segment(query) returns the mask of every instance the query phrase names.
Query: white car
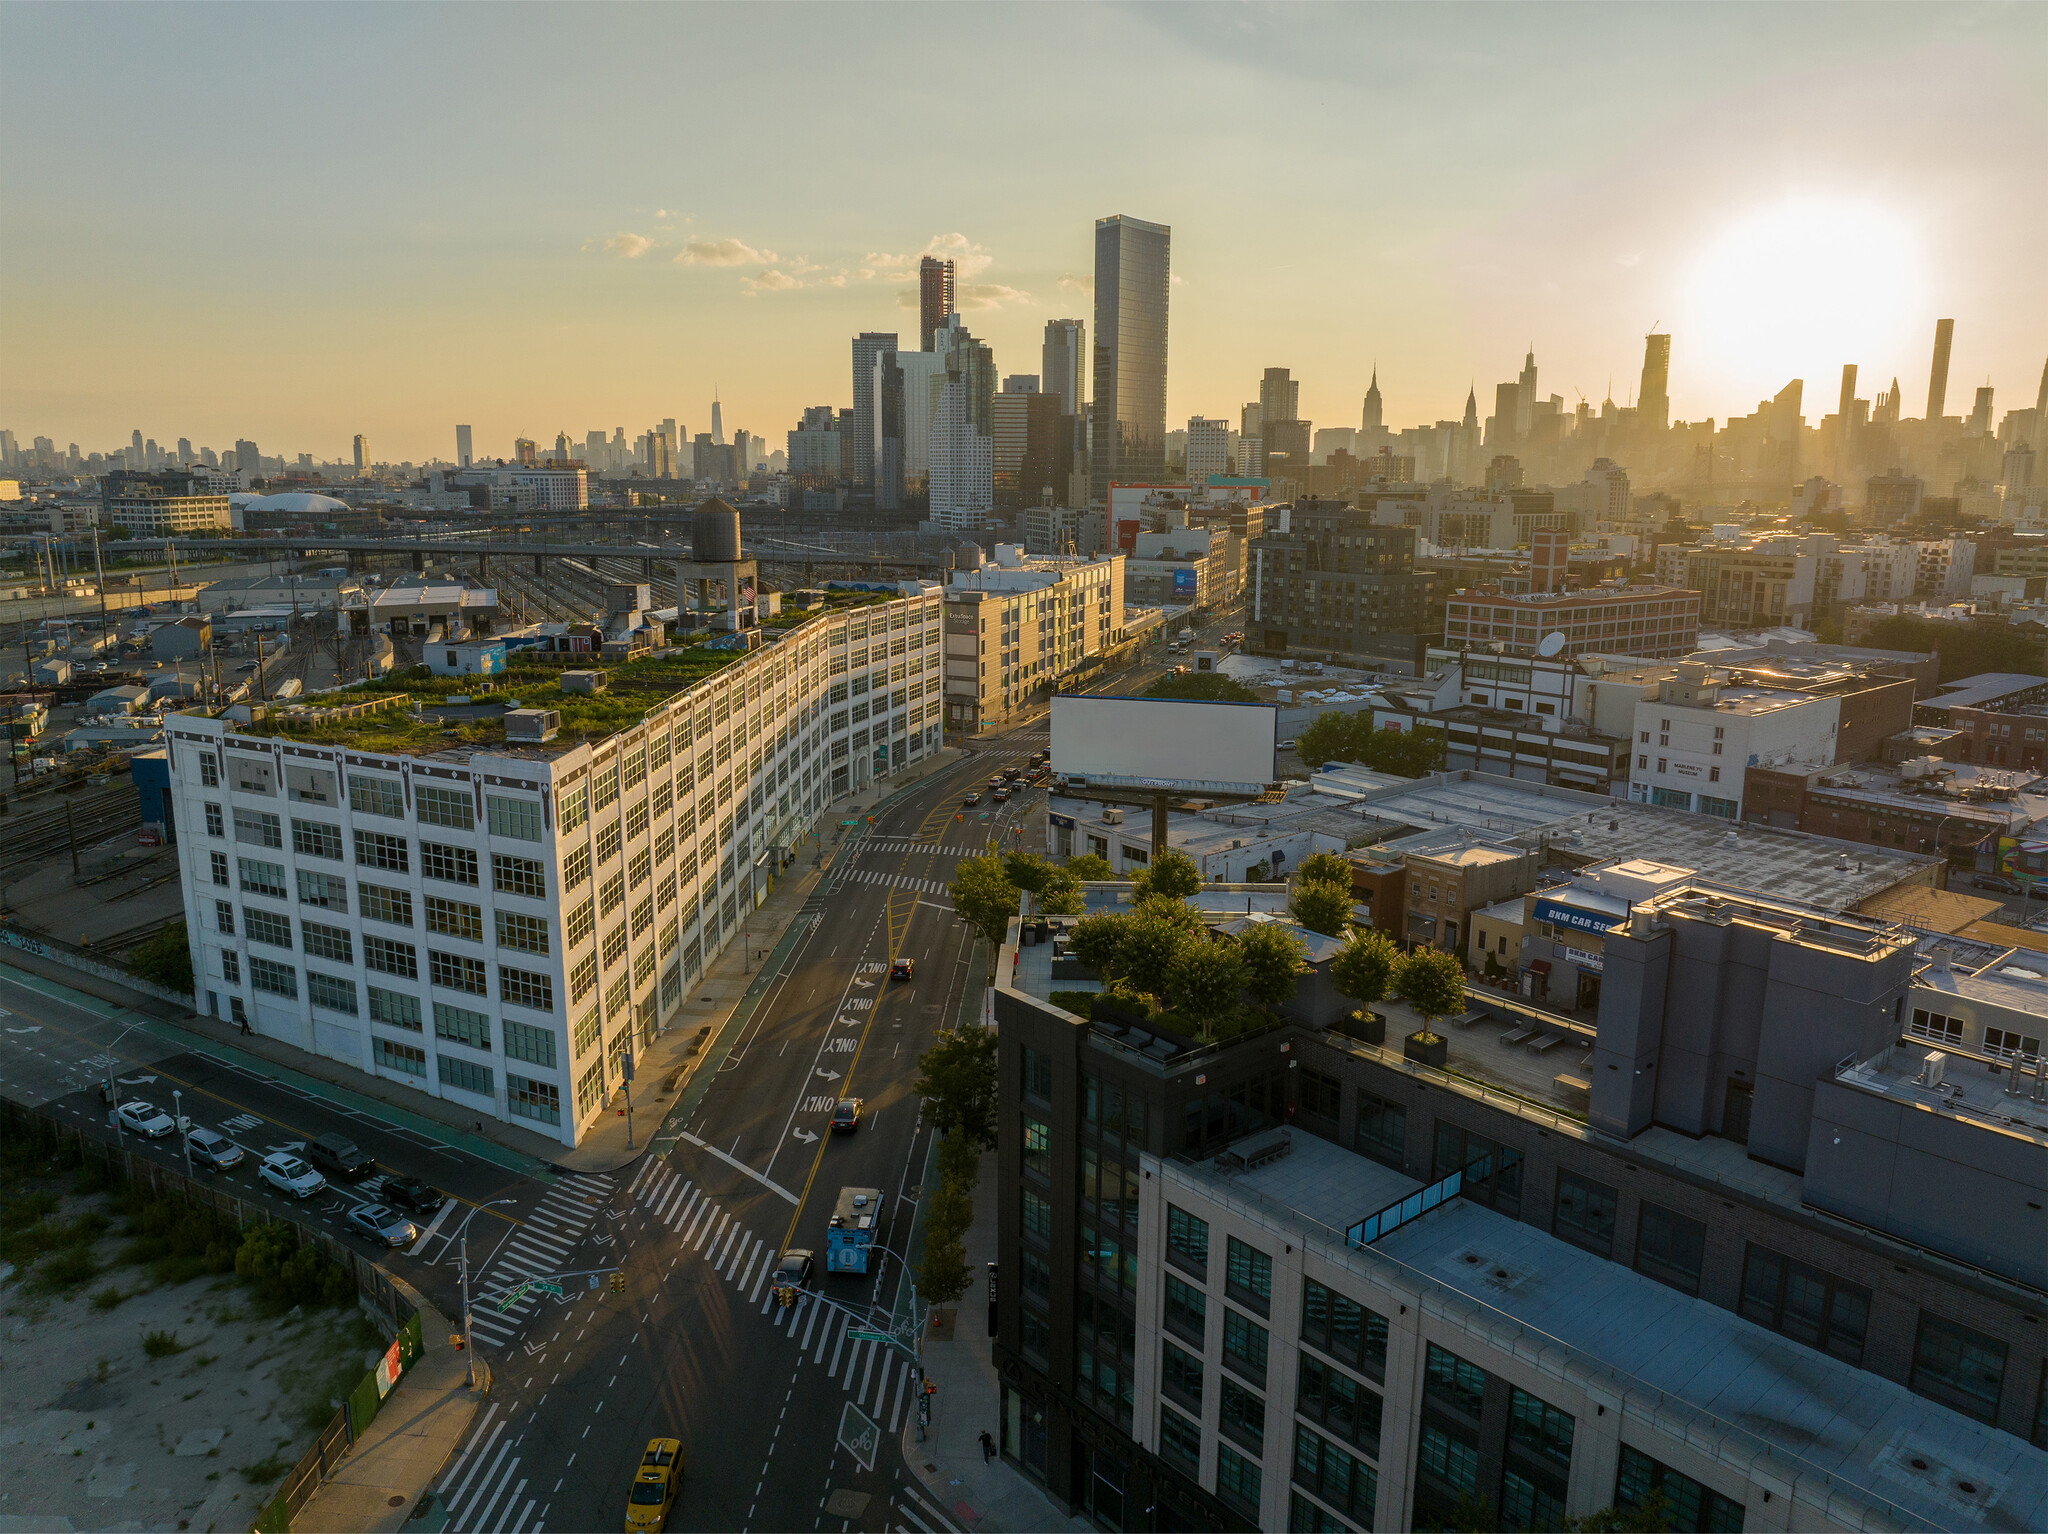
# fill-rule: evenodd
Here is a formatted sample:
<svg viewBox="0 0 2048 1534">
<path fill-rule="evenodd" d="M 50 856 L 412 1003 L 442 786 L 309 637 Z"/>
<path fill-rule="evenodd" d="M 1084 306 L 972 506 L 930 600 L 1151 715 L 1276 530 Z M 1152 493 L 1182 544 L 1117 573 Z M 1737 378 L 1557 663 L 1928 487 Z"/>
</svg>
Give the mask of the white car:
<svg viewBox="0 0 2048 1534">
<path fill-rule="evenodd" d="M 258 1167 L 259 1178 L 281 1191 L 302 1199 L 321 1191 L 326 1185 L 326 1180 L 320 1172 L 295 1156 L 284 1152 L 277 1152 L 266 1157 Z"/>
<path fill-rule="evenodd" d="M 171 1116 L 147 1101 L 136 1099 L 122 1102 L 115 1111 L 124 1128 L 153 1139 L 172 1135 L 178 1126 Z"/>
</svg>

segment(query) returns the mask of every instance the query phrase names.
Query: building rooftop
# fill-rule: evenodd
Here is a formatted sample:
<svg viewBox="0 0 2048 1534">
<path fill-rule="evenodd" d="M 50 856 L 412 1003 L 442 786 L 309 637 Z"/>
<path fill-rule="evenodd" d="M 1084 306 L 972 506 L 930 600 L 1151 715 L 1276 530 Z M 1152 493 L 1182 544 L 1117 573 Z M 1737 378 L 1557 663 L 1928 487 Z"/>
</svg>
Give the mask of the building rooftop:
<svg viewBox="0 0 2048 1534">
<path fill-rule="evenodd" d="M 1827 767 L 1813 780 L 1812 788 L 1834 797 L 1913 808 L 1931 815 L 1974 815 L 2020 826 L 2048 816 L 2048 782 L 2033 771 L 1983 766 L 1964 762 L 1940 761 L 1929 775 L 1909 779 L 1896 767 L 1870 763 L 1850 763 Z"/>
<path fill-rule="evenodd" d="M 1993 672 L 1980 674 L 1945 684 L 1941 690 L 1920 702 L 1922 707 L 1941 709 L 1960 707 L 1986 708 L 2015 695 L 2048 687 L 2048 677 L 2034 674 Z"/>
<path fill-rule="evenodd" d="M 1633 602 L 1689 597 L 1697 599 L 1699 594 L 1682 587 L 1654 584 L 1632 585 L 1604 586 L 1559 592 L 1495 593 L 1467 589 L 1452 593 L 1450 600 L 1472 603 L 1505 604 L 1536 609 L 1551 609 L 1607 602 Z"/>
<path fill-rule="evenodd" d="M 1520 1332 L 1518 1352 L 1551 1370 L 1624 1391 L 1638 1410 L 1683 1435 L 1672 1410 L 1698 1412 L 1700 1430 L 1728 1439 L 1731 1451 L 1748 1442 L 1777 1476 L 1806 1483 L 1806 1496 L 1823 1500 L 1830 1489 L 1875 1504 L 1877 1521 L 1896 1526 L 2002 1530 L 2048 1527 L 2048 1456 L 2019 1439 L 1961 1415 L 1878 1377 L 1476 1204 L 1458 1198 L 1361 1248 L 1346 1245 L 1340 1232 L 1419 1186 L 1376 1163 L 1297 1130 L 1288 1155 L 1253 1170 L 1225 1170 L 1212 1163 L 1176 1165 L 1171 1171 L 1250 1215 L 1298 1231 L 1306 1242 L 1376 1282 L 1476 1308 L 1479 1322 Z"/>
<path fill-rule="evenodd" d="M 2007 1067 L 1992 1068 L 1985 1062 L 1914 1040 L 1887 1048 L 1868 1060 L 1837 1071 L 1834 1079 L 1884 1096 L 1937 1117 L 1946 1116 L 1985 1128 L 2021 1137 L 2038 1146 L 2048 1147 L 2048 1103 L 2034 1101 L 2028 1094 L 2035 1082 L 2031 1072 L 2017 1078 Z M 1948 1055 L 1940 1084 L 1930 1087 L 1921 1080 L 1928 1056 L 1941 1052 Z M 2005 1089 L 2016 1084 L 2024 1089 L 2016 1094 Z M 1904 1130 L 1899 1138 L 1910 1139 L 1914 1131 Z"/>
</svg>

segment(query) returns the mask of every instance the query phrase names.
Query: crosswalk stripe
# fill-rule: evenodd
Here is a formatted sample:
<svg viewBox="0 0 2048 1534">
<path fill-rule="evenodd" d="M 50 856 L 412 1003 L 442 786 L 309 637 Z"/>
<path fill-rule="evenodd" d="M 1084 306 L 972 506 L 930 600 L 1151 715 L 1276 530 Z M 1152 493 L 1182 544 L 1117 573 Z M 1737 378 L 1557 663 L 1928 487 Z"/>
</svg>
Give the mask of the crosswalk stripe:
<svg viewBox="0 0 2048 1534">
<path fill-rule="evenodd" d="M 701 1190 L 691 1190 L 685 1199 L 679 1201 L 673 1216 L 667 1223 L 672 1232 L 681 1232 L 702 1197 Z"/>
<path fill-rule="evenodd" d="M 499 1501 L 505 1496 L 506 1484 L 516 1472 L 520 1461 L 515 1457 L 506 1470 L 489 1502 L 485 1504 L 473 1526 L 480 1530 L 491 1527 L 489 1520 Z M 522 1478 L 512 1493 L 515 1502 L 519 1493 L 527 1482 Z"/>
<path fill-rule="evenodd" d="M 500 1403 L 494 1402 L 470 1434 L 466 1445 L 447 1471 L 442 1481 L 442 1489 L 444 1494 L 456 1475 L 460 1474 L 462 1468 L 498 1413 Z"/>
<path fill-rule="evenodd" d="M 828 1373 L 836 1378 L 839 1359 L 846 1340 L 846 1327 L 843 1323 L 837 1328 L 832 1353 L 831 1363 L 828 1367 Z M 820 1349 L 822 1354 L 823 1344 L 821 1339 Z"/>
<path fill-rule="evenodd" d="M 506 1422 L 500 1421 L 493 1433 L 490 1442 L 486 1443 L 462 1483 L 448 1500 L 451 1510 L 460 1505 L 470 1484 L 484 1467 L 486 1458 L 506 1427 Z M 509 1451 L 509 1444 L 499 1450 L 499 1458 Z M 491 1469 L 495 1471 L 497 1461 L 491 1461 Z"/>
<path fill-rule="evenodd" d="M 818 1304 L 810 1304 L 810 1313 L 805 1322 L 803 1339 L 800 1345 L 800 1351 L 809 1348 L 819 1314 L 823 1311 L 824 1307 Z M 809 1304 L 809 1296 L 805 1301 Z"/>
<path fill-rule="evenodd" d="M 909 1363 L 904 1363 L 897 1373 L 897 1383 L 890 1415 L 889 1430 L 892 1434 L 897 1432 L 903 1406 L 905 1389 L 909 1379 L 910 1369 Z"/>
<path fill-rule="evenodd" d="M 862 1377 L 860 1393 L 856 1398 L 856 1404 L 865 1405 L 868 1388 L 873 1374 L 878 1345 L 871 1343 Z M 886 1380 L 886 1367 L 883 1375 Z"/>
</svg>

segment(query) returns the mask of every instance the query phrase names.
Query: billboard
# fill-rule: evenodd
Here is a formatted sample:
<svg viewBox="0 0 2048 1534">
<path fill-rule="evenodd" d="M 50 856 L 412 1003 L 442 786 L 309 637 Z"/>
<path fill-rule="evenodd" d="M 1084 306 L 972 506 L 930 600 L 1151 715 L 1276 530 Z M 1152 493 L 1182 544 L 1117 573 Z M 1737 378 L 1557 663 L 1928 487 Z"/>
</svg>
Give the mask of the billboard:
<svg viewBox="0 0 2048 1534">
<path fill-rule="evenodd" d="M 1197 595 L 1197 572 L 1191 568 L 1174 568 L 1172 587 L 1175 601 L 1193 602 Z"/>
<path fill-rule="evenodd" d="M 1052 699 L 1051 726 L 1052 767 L 1056 776 L 1097 786 L 1218 793 L 1257 794 L 1273 781 L 1278 705 L 1263 703 L 1235 703 L 1061 694 Z"/>
</svg>

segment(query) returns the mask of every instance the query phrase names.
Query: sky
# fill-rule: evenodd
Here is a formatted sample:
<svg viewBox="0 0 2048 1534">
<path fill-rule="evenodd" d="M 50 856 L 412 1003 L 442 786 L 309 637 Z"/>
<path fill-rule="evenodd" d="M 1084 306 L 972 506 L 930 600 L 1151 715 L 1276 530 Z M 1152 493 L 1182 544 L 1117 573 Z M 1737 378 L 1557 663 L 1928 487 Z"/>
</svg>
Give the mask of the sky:
<svg viewBox="0 0 2048 1534">
<path fill-rule="evenodd" d="M 629 440 L 666 416 L 705 431 L 715 389 L 726 422 L 779 442 L 806 405 L 851 403 L 850 336 L 894 328 L 915 347 L 914 263 L 928 249 L 957 257 L 966 324 L 992 344 L 999 373 L 1037 372 L 1046 320 L 1092 316 L 1092 221 L 1123 212 L 1173 228 L 1168 420 L 1238 413 L 1268 365 L 1292 368 L 1306 419 L 1353 426 L 1375 366 L 1392 427 L 1456 417 L 1476 384 L 1482 416 L 1533 345 L 1543 393 L 1629 400 L 1652 325 L 1671 331 L 1674 418 L 1739 415 L 1801 375 L 1810 419 L 1831 408 L 1842 363 L 1859 363 L 1863 396 L 1899 377 L 1907 416 L 1923 412 L 1934 319 L 1956 319 L 1948 414 L 1988 380 L 2002 411 L 2033 403 L 2048 349 L 2048 5 L 618 5 L 15 5 L 0 6 L 0 426 L 101 450 L 144 436 L 342 458 L 361 431 L 378 461 L 452 455 L 454 423 L 473 423 L 479 453 L 622 425 Z"/>
</svg>

